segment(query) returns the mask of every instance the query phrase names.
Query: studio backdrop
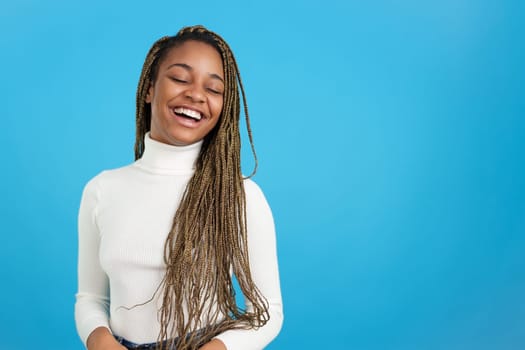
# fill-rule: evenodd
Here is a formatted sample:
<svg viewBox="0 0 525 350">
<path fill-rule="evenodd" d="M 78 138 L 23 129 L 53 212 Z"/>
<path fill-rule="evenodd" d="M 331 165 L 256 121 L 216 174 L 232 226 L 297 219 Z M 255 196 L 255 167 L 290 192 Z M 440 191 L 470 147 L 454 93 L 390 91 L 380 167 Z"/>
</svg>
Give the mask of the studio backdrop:
<svg viewBox="0 0 525 350">
<path fill-rule="evenodd" d="M 285 317 L 281 333 L 268 349 L 442 350 L 516 350 L 525 348 L 525 49 L 525 4 L 521 1 L 448 0 L 432 1 L 120 1 L 3 1 L 0 5 L 0 88 L 2 131 L 0 271 L 0 329 L 2 350 L 82 350 L 75 328 L 73 312 L 76 291 L 77 215 L 82 190 L 87 181 L 101 171 L 132 163 L 135 126 L 135 92 L 144 58 L 152 42 L 187 25 L 202 24 L 222 35 L 233 47 L 244 83 L 260 165 L 254 180 L 261 186 L 272 208 L 277 228 L 278 251 Z M 243 172 L 249 175 L 254 164 L 243 129 Z"/>
</svg>

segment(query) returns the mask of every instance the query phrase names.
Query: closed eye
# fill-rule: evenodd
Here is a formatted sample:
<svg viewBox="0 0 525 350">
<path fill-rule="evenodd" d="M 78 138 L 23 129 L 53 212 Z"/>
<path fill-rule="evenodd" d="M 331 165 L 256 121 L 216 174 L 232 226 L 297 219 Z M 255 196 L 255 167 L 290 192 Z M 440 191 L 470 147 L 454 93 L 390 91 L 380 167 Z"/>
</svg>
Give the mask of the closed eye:
<svg viewBox="0 0 525 350">
<path fill-rule="evenodd" d="M 187 83 L 187 81 L 179 78 L 174 77 L 170 77 L 170 79 L 176 82 L 181 83 Z"/>
<path fill-rule="evenodd" d="M 222 92 L 214 89 L 208 88 L 208 92 L 209 91 L 214 94 L 221 95 L 222 95 Z"/>
</svg>

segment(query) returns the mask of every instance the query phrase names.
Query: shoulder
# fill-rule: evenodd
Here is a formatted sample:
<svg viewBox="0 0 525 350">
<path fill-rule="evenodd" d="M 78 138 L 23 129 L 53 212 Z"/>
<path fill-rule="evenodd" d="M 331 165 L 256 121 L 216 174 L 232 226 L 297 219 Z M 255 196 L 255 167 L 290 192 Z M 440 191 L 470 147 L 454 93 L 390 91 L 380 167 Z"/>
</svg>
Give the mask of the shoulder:
<svg viewBox="0 0 525 350">
<path fill-rule="evenodd" d="M 243 182 L 244 189 L 247 201 L 248 200 L 252 199 L 261 198 L 261 196 L 264 200 L 264 194 L 261 188 L 254 180 L 250 179 L 244 179 Z"/>
<path fill-rule="evenodd" d="M 110 169 L 105 170 L 98 174 L 95 178 L 99 178 L 99 180 L 104 182 L 109 181 L 117 181 L 122 180 L 136 173 L 136 162 L 129 164 L 121 167 Z"/>
<path fill-rule="evenodd" d="M 268 203 L 266 197 L 261 188 L 254 180 L 250 179 L 244 179 L 244 187 L 246 202 L 246 207 L 248 212 L 253 211 L 266 211 L 270 212 L 271 210 Z"/>
<path fill-rule="evenodd" d="M 119 183 L 128 178 L 131 177 L 134 172 L 134 163 L 121 167 L 110 169 L 104 170 L 100 172 L 89 180 L 86 184 L 84 188 L 84 193 L 89 192 L 96 192 L 105 187 L 114 185 L 115 183 Z"/>
<path fill-rule="evenodd" d="M 260 186 L 254 181 L 250 179 L 244 179 L 244 185 L 246 202 L 245 203 L 246 215 L 248 234 L 251 244 L 255 244 L 255 246 L 262 247 L 269 243 L 273 242 L 275 238 L 275 230 L 272 210 Z"/>
</svg>

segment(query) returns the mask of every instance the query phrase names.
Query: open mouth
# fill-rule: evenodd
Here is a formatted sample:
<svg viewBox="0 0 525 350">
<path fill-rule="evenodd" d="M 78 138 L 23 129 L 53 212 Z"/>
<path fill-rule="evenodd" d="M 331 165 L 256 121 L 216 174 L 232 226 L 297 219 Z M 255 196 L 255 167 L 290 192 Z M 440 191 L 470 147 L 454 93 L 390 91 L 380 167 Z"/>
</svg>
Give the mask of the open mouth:
<svg viewBox="0 0 525 350">
<path fill-rule="evenodd" d="M 181 107 L 177 107 L 173 109 L 173 110 L 176 115 L 182 117 L 197 121 L 200 121 L 202 118 L 202 114 L 199 112 L 186 108 Z"/>
</svg>

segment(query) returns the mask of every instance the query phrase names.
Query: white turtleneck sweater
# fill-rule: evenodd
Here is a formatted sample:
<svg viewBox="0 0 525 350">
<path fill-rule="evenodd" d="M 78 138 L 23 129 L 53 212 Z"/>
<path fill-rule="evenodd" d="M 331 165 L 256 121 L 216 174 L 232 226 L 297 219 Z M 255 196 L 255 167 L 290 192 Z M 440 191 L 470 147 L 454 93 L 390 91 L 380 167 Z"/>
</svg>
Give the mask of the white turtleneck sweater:
<svg viewBox="0 0 525 350">
<path fill-rule="evenodd" d="M 111 332 L 135 343 L 151 343 L 157 340 L 160 328 L 158 317 L 162 293 L 154 294 L 165 273 L 165 265 L 163 260 L 164 244 L 177 208 L 185 188 L 194 171 L 194 164 L 203 142 L 181 147 L 164 144 L 151 139 L 148 132 L 145 138 L 145 151 L 142 157 L 130 165 L 112 170 L 104 171 L 89 181 L 84 189 L 80 206 L 78 222 L 79 239 L 78 274 L 78 291 L 76 295 L 75 318 L 78 332 L 85 345 L 88 336 L 96 328 L 102 326 L 109 328 Z M 271 211 L 261 190 L 252 180 L 245 180 L 249 259 L 252 277 L 257 286 L 269 303 L 270 321 L 258 330 L 229 330 L 217 336 L 226 346 L 228 350 L 262 349 L 277 336 L 282 324 L 283 317 L 276 249 L 275 229 Z M 146 302 L 155 295 L 151 302 Z"/>
</svg>

